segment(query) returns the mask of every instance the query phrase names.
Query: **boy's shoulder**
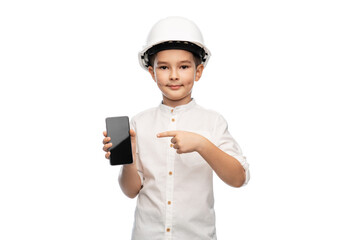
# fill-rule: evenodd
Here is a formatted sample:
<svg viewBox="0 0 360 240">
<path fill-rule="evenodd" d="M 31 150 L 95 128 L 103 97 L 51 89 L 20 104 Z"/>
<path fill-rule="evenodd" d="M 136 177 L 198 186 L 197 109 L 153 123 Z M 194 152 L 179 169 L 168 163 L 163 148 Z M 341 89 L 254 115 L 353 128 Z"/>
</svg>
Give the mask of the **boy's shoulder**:
<svg viewBox="0 0 360 240">
<path fill-rule="evenodd" d="M 227 124 L 227 122 L 223 115 L 219 112 L 216 110 L 210 108 L 206 108 L 200 105 L 197 105 L 197 112 L 199 117 L 204 119 L 205 118 L 207 122 L 215 124 L 223 124 L 223 123 Z"/>
<path fill-rule="evenodd" d="M 202 106 L 197 104 L 196 106 L 196 110 L 200 113 L 209 115 L 213 117 L 217 117 L 222 116 L 218 111 L 212 109 L 206 108 Z"/>
<path fill-rule="evenodd" d="M 155 114 L 158 108 L 159 107 L 154 107 L 147 109 L 140 112 L 133 116 L 131 120 L 133 121 L 137 121 L 147 117 L 149 117 L 149 115 L 151 115 Z"/>
</svg>

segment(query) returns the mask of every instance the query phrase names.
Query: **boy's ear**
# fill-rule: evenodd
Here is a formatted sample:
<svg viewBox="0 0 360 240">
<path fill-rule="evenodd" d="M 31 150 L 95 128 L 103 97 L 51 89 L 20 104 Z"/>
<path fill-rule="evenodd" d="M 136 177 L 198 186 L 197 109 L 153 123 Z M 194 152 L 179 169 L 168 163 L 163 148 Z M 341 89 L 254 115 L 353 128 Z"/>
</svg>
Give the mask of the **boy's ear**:
<svg viewBox="0 0 360 240">
<path fill-rule="evenodd" d="M 199 64 L 196 69 L 195 81 L 199 81 L 202 75 L 203 69 L 204 71 L 204 66 L 203 64 Z"/>
<path fill-rule="evenodd" d="M 154 81 L 156 82 L 155 78 L 155 74 L 154 69 L 152 66 L 149 66 L 148 69 L 148 71 L 151 75 Z"/>
</svg>

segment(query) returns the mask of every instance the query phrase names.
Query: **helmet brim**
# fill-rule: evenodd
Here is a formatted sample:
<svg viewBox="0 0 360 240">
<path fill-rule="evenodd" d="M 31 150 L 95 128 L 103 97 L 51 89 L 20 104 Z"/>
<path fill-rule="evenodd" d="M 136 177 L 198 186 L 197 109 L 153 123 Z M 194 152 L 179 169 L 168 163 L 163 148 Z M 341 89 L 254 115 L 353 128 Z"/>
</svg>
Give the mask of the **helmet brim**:
<svg viewBox="0 0 360 240">
<path fill-rule="evenodd" d="M 192 42 L 184 41 L 165 41 L 153 45 L 147 48 L 140 52 L 139 53 L 139 58 L 140 64 L 146 71 L 150 65 L 149 61 L 151 56 L 161 51 L 165 50 L 176 49 L 185 50 L 190 52 L 201 59 L 202 63 L 205 67 L 211 55 L 210 51 L 204 46 Z"/>
</svg>

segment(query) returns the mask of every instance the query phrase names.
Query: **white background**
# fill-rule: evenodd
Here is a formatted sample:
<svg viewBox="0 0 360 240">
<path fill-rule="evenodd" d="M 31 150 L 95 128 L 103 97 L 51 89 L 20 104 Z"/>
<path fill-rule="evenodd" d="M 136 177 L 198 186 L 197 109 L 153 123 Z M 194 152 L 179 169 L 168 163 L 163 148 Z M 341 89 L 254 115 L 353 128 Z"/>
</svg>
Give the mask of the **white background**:
<svg viewBox="0 0 360 240">
<path fill-rule="evenodd" d="M 0 102 L 1 106 L 0 207 L 0 239 L 130 239 L 136 200 L 125 198 L 117 183 L 119 168 L 110 166 L 102 150 L 102 132 L 105 128 L 105 117 L 124 115 L 132 116 L 141 111 L 159 105 L 161 94 L 147 72 L 140 68 L 137 57 L 153 24 L 160 19 L 172 15 L 180 15 L 191 19 L 200 27 L 212 56 L 201 80 L 195 85 L 193 96 L 200 105 L 220 112 L 228 121 L 230 131 L 240 144 L 250 164 L 251 180 L 246 187 L 238 189 L 229 187 L 215 176 L 215 205 L 217 216 L 218 239 L 360 239 L 359 175 L 360 145 L 359 87 L 360 75 L 360 9 L 356 1 L 255 1 L 79 1 L 13 1 L 0 2 Z"/>
</svg>

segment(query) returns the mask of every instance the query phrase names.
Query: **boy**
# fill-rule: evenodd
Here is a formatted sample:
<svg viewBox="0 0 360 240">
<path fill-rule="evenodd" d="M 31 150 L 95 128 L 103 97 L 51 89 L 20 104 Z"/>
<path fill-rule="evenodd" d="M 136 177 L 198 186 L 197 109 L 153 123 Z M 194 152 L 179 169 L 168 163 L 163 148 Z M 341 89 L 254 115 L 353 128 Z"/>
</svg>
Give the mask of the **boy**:
<svg viewBox="0 0 360 240">
<path fill-rule="evenodd" d="M 124 165 L 119 176 L 119 183 L 124 194 L 131 198 L 138 196 L 132 239 L 139 240 L 172 239 L 184 240 L 205 239 L 216 239 L 213 187 L 213 170 L 226 183 L 234 187 L 239 187 L 247 183 L 249 179 L 248 165 L 238 145 L 228 132 L 226 120 L 219 114 L 205 109 L 196 104 L 191 95 L 194 82 L 199 80 L 210 56 L 210 51 L 204 46 L 201 33 L 194 23 L 181 17 L 170 17 L 157 22 L 149 33 L 146 47 L 139 54 L 140 65 L 148 70 L 162 93 L 163 101 L 158 107 L 147 110 L 132 118 L 130 132 L 133 148 L 134 164 Z M 111 153 L 107 151 L 112 144 L 104 131 L 103 150 L 108 153 L 104 156 L 108 159 Z"/>
</svg>

